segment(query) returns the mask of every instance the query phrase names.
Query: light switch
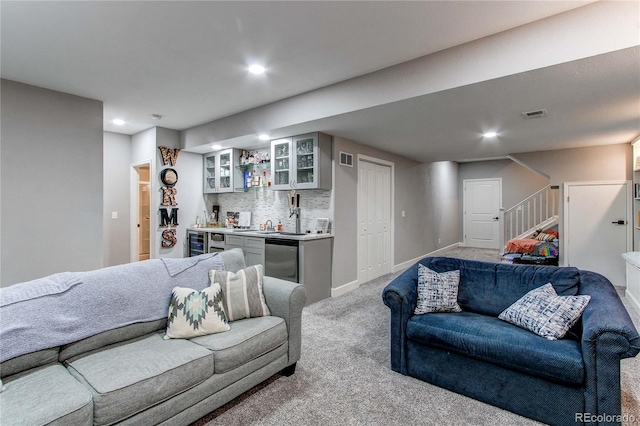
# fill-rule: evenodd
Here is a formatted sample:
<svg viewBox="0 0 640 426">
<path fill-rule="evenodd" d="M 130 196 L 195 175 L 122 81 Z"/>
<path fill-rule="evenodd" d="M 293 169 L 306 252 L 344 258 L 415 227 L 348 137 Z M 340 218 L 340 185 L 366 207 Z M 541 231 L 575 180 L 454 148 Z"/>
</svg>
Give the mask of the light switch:
<svg viewBox="0 0 640 426">
<path fill-rule="evenodd" d="M 406 215 L 404 209 L 401 213 L 402 217 L 405 217 Z"/>
<path fill-rule="evenodd" d="M 117 219 L 118 217 L 118 213 L 117 211 L 113 211 L 112 214 L 112 219 Z"/>
</svg>

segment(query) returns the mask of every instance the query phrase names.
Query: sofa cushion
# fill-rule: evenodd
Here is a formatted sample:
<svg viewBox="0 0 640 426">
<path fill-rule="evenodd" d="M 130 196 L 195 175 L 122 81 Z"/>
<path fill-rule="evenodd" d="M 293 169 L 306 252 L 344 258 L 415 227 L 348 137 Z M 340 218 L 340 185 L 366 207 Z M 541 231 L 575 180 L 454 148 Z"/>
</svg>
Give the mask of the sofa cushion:
<svg viewBox="0 0 640 426">
<path fill-rule="evenodd" d="M 516 265 L 498 264 L 496 270 L 496 284 L 498 288 L 511 290 L 502 294 L 506 302 L 510 301 L 503 310 L 530 291 L 551 282 L 557 294 L 563 296 L 573 296 L 577 294 L 580 284 L 580 271 L 574 267 L 565 267 L 530 265 Z"/>
<path fill-rule="evenodd" d="M 219 284 L 216 283 L 200 291 L 182 287 L 175 287 L 170 298 L 166 334 L 166 338 L 190 338 L 215 333 L 228 331 L 229 327 L 223 305 L 222 297 L 222 291 Z"/>
<path fill-rule="evenodd" d="M 19 356 L 6 361 L 0 364 L 0 376 L 2 378 L 16 374 L 20 372 L 32 369 L 41 366 L 53 363 L 58 362 L 59 348 L 55 346 L 55 348 L 46 349 Z"/>
<path fill-rule="evenodd" d="M 572 386 L 581 386 L 584 380 L 584 369 L 581 349 L 578 342 L 566 339 L 551 341 L 523 329 L 507 323 L 494 317 L 467 312 L 438 314 L 412 316 L 407 323 L 407 337 L 418 343 L 457 353 L 545 379 L 554 382 Z"/>
<path fill-rule="evenodd" d="M 460 312 L 461 309 L 457 302 L 457 298 L 460 275 L 460 270 L 438 273 L 422 265 L 418 265 L 418 281 L 417 288 L 418 294 L 417 303 L 413 314 L 422 314 L 436 312 Z"/>
<path fill-rule="evenodd" d="M 447 271 L 460 270 L 460 281 L 458 289 L 458 303 L 463 311 L 469 311 L 497 316 L 504 308 L 498 310 L 495 306 L 496 300 L 494 293 L 496 285 L 495 272 L 496 264 L 494 263 L 467 260 L 454 258 L 438 257 L 428 258 L 428 263 L 424 265 L 437 272 L 442 273 Z"/>
<path fill-rule="evenodd" d="M 92 396 L 90 391 L 70 375 L 68 371 L 60 364 L 56 363 L 34 369 L 6 378 L 4 382 L 4 390 L 0 398 L 0 418 L 3 426 L 18 425 L 40 425 L 49 424 L 72 425 L 91 425 L 93 420 L 93 411 Z"/>
<path fill-rule="evenodd" d="M 126 341 L 145 336 L 160 330 L 164 330 L 166 327 L 167 317 L 159 320 L 132 324 L 106 331 L 72 343 L 61 347 L 59 357 L 59 362 L 64 362 L 69 359 L 90 351 L 100 349 L 106 346 Z"/>
<path fill-rule="evenodd" d="M 191 341 L 205 347 L 214 352 L 215 364 L 215 373 L 223 373 L 229 371 L 273 350 L 286 342 L 288 338 L 286 324 L 282 318 L 273 316 L 265 316 L 263 317 L 239 320 L 229 324 L 231 328 L 228 332 L 193 338 Z"/>
<path fill-rule="evenodd" d="M 224 308 L 229 322 L 247 318 L 261 317 L 270 314 L 269 308 L 266 304 L 263 292 L 263 265 L 254 265 L 241 270 L 236 273 L 225 271 L 212 270 L 209 272 L 210 284 L 218 283 L 221 287 L 223 292 Z"/>
<path fill-rule="evenodd" d="M 212 352 L 187 340 L 179 339 L 164 340 L 161 333 L 155 333 L 148 336 L 104 348 L 69 360 L 67 364 L 72 375 L 92 389 L 94 401 L 94 424 L 101 425 L 117 422 L 201 383 L 213 374 L 214 362 Z"/>
<path fill-rule="evenodd" d="M 530 291 L 500 314 L 498 318 L 533 332 L 540 336 L 553 340 L 563 338 L 570 328 L 577 322 L 588 303 L 591 297 L 587 295 L 575 296 L 558 296 L 550 282 L 543 286 Z"/>
<path fill-rule="evenodd" d="M 576 295 L 580 281 L 580 274 L 578 269 L 571 267 L 560 268 L 552 266 L 502 264 L 496 263 L 443 257 L 424 258 L 419 263 L 439 273 L 460 269 L 460 282 L 458 292 L 458 303 L 463 310 L 496 317 L 503 311 L 528 292 L 547 283 L 551 282 L 558 294 L 563 296 Z"/>
</svg>

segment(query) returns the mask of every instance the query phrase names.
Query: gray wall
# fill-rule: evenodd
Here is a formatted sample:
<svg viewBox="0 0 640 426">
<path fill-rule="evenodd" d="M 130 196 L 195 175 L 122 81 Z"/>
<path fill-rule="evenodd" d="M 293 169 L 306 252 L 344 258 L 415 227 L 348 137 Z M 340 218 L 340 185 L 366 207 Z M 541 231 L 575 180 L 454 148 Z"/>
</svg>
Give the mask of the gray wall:
<svg viewBox="0 0 640 426">
<path fill-rule="evenodd" d="M 459 226 L 459 230 L 461 241 L 463 234 L 463 180 L 468 179 L 502 178 L 502 206 L 506 209 L 510 208 L 544 187 L 549 184 L 549 179 L 524 167 L 519 164 L 508 159 L 503 160 L 481 161 L 476 162 L 460 163 L 459 168 L 459 177 L 458 188 L 460 196 L 460 200 L 458 214 L 460 219 Z"/>
<path fill-rule="evenodd" d="M 566 182 L 619 180 L 632 180 L 632 148 L 630 143 L 621 143 L 621 144 L 569 149 L 534 152 L 512 155 L 529 166 L 550 176 L 551 185 L 560 185 Z"/>
<path fill-rule="evenodd" d="M 458 211 L 461 200 L 458 186 L 459 166 L 456 162 L 443 161 L 424 164 L 418 167 L 419 178 L 425 182 L 425 186 L 423 194 L 423 216 L 420 221 L 422 226 L 417 228 L 422 230 L 422 238 L 425 251 L 422 255 L 458 242 L 460 239 Z"/>
<path fill-rule="evenodd" d="M 26 85 L 8 80 L 1 80 L 1 136 L 2 144 L 0 192 L 1 196 L 1 286 L 5 286 L 63 271 L 89 270 L 101 267 L 103 263 L 103 119 L 102 102 Z"/>
<path fill-rule="evenodd" d="M 457 209 L 457 164 L 448 162 L 423 164 L 360 144 L 344 138 L 334 137 L 334 161 L 339 158 L 340 150 L 354 155 L 354 167 L 341 166 L 335 161 L 334 188 L 334 267 L 333 284 L 334 288 L 357 281 L 357 175 L 357 158 L 358 154 L 376 158 L 394 163 L 394 198 L 391 205 L 394 210 L 394 266 L 402 265 L 437 249 L 459 241 Z"/>
<path fill-rule="evenodd" d="M 131 152 L 131 136 L 109 132 L 104 132 L 104 145 L 103 149 L 104 165 L 103 199 L 104 205 L 104 266 L 111 266 L 130 262 L 130 245 L 129 241 L 130 223 L 130 174 Z M 112 212 L 117 212 L 117 219 L 112 218 Z"/>
</svg>

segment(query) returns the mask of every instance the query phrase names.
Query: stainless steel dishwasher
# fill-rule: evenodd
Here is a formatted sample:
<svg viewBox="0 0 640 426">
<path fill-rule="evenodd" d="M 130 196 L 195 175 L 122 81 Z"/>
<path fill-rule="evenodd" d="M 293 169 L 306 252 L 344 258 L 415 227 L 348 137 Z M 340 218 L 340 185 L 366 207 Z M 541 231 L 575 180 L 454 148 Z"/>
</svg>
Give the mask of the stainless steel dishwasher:
<svg viewBox="0 0 640 426">
<path fill-rule="evenodd" d="M 265 275 L 282 279 L 294 282 L 299 282 L 298 257 L 298 250 L 299 244 L 297 240 L 277 239 L 268 237 L 265 241 Z"/>
</svg>

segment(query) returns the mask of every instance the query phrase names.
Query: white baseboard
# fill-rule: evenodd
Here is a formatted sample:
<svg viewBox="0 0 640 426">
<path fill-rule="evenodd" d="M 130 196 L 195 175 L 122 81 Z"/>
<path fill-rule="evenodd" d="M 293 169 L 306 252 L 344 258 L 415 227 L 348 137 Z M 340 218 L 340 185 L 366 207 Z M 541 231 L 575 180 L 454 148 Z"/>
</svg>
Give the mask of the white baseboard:
<svg viewBox="0 0 640 426">
<path fill-rule="evenodd" d="M 640 301 L 633 296 L 629 291 L 628 288 L 625 292 L 625 295 L 629 303 L 640 313 Z"/>
<path fill-rule="evenodd" d="M 450 245 L 431 252 L 424 255 L 408 261 L 404 262 L 393 267 L 393 272 L 401 271 L 411 266 L 417 262 L 421 259 L 425 257 L 432 256 L 437 256 L 449 250 L 459 247 L 462 243 L 455 243 Z M 354 281 L 347 283 L 335 288 L 331 288 L 331 297 L 337 297 L 359 288 L 360 284 L 359 280 L 354 280 Z"/>
<path fill-rule="evenodd" d="M 408 261 L 398 264 L 394 266 L 393 271 L 396 272 L 401 271 L 413 265 L 417 262 L 425 257 L 432 256 L 438 256 L 443 253 L 447 251 L 458 247 L 462 245 L 462 243 L 458 242 L 431 252 L 418 257 Z"/>
<path fill-rule="evenodd" d="M 360 283 L 356 280 L 342 285 L 338 287 L 334 288 L 331 289 L 331 297 L 337 297 L 341 295 L 345 294 L 356 289 L 360 286 Z"/>
</svg>

